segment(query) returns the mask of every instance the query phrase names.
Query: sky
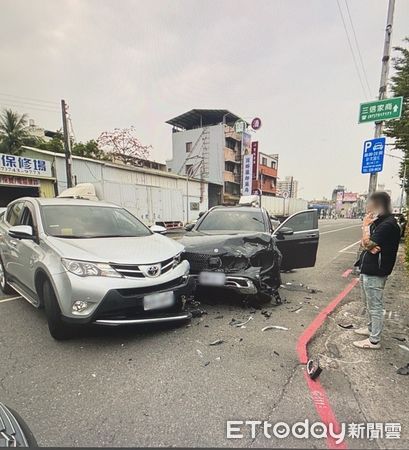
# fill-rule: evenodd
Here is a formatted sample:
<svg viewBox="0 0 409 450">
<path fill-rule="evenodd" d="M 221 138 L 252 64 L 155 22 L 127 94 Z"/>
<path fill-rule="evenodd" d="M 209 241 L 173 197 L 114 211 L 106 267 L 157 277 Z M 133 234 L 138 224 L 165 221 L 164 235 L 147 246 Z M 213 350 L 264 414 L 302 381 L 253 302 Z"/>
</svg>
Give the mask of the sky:
<svg viewBox="0 0 409 450">
<path fill-rule="evenodd" d="M 345 185 L 348 190 L 362 192 L 367 189 L 369 176 L 360 174 L 363 141 L 373 137 L 374 125 L 357 123 L 359 102 L 377 98 L 388 0 L 339 0 L 358 63 L 360 62 L 346 8 L 349 7 L 370 90 L 366 97 L 357 74 L 336 0 L 171 0 L 0 0 L 0 107 L 9 107 L 28 114 L 39 126 L 53 130 L 61 128 L 60 99 L 67 100 L 76 140 L 83 141 L 97 137 L 103 131 L 134 126 L 141 143 L 153 146 L 152 159 L 163 162 L 171 157 L 171 128 L 165 121 L 193 108 L 227 109 L 248 120 L 256 116 L 262 119 L 262 128 L 252 136 L 259 144 L 260 151 L 279 154 L 279 178 L 292 174 L 299 182 L 299 196 L 309 199 L 329 197 L 335 185 Z M 396 0 L 395 20 L 392 38 L 393 45 L 400 45 L 404 37 L 409 35 L 409 0 Z M 378 178 L 396 197 L 399 193 L 399 160 L 386 157 L 385 168 Z"/>
</svg>

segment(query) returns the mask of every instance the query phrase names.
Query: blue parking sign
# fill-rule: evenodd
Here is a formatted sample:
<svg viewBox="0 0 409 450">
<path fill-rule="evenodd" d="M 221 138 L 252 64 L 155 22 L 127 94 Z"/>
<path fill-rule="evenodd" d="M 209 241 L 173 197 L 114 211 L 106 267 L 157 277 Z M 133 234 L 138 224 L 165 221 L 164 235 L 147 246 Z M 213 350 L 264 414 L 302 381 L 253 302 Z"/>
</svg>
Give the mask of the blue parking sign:
<svg viewBox="0 0 409 450">
<path fill-rule="evenodd" d="M 383 136 L 382 138 L 377 138 L 370 140 L 364 141 L 362 164 L 361 172 L 364 174 L 370 173 L 381 172 L 383 169 L 384 154 L 386 142 L 386 140 Z"/>
</svg>

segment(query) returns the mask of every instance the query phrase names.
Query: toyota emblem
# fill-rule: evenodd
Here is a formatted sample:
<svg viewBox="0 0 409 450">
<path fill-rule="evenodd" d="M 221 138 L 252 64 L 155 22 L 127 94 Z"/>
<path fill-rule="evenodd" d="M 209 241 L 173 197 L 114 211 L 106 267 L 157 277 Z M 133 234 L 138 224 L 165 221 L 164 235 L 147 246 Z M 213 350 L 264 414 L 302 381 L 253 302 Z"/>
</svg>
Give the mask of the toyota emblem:
<svg viewBox="0 0 409 450">
<path fill-rule="evenodd" d="M 160 273 L 160 266 L 158 265 L 155 265 L 148 267 L 147 271 L 147 275 L 150 277 L 155 277 L 159 275 Z"/>
</svg>

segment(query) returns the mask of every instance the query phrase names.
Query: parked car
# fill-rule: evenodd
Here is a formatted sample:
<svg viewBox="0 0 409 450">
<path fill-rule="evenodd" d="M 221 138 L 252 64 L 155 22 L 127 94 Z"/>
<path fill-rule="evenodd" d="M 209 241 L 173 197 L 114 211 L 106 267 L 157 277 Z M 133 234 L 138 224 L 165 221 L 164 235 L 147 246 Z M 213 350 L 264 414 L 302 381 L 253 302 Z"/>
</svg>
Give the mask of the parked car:
<svg viewBox="0 0 409 450">
<path fill-rule="evenodd" d="M 398 224 L 401 231 L 401 237 L 402 239 L 405 235 L 406 228 L 407 224 L 407 219 L 405 214 L 401 213 L 395 213 L 394 216 Z"/>
<path fill-rule="evenodd" d="M 74 333 L 77 325 L 92 324 L 114 326 L 141 323 L 188 320 L 190 315 L 184 311 L 185 296 L 190 293 L 192 284 L 189 279 L 189 262 L 180 258 L 184 247 L 179 243 L 159 234 L 154 233 L 128 211 L 112 204 L 86 200 L 62 199 L 22 198 L 11 203 L 0 221 L 0 287 L 6 293 L 16 291 L 36 307 L 44 307 L 51 335 L 57 339 L 68 338 Z"/>
<path fill-rule="evenodd" d="M 186 247 L 183 256 L 190 263 L 191 273 L 198 281 L 197 294 L 209 294 L 209 290 L 225 291 L 233 291 L 242 295 L 254 302 L 265 302 L 274 297 L 279 301 L 278 289 L 281 283 L 280 271 L 314 266 L 319 240 L 318 219 L 317 210 L 308 210 L 295 213 L 274 229 L 268 212 L 264 208 L 251 206 L 224 207 L 219 206 L 211 208 L 180 241 Z"/>
</svg>

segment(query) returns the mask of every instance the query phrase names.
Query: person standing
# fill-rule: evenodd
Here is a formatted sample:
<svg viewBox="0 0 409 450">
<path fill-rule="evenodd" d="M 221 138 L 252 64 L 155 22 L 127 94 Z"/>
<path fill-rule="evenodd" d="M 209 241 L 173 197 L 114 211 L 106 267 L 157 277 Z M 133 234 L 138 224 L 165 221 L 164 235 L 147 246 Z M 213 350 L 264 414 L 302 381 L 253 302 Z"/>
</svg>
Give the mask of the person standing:
<svg viewBox="0 0 409 450">
<path fill-rule="evenodd" d="M 400 229 L 391 211 L 391 198 L 386 192 L 375 192 L 368 198 L 367 213 L 363 221 L 363 231 L 361 243 L 363 250 L 357 263 L 360 269 L 360 279 L 362 296 L 369 316 L 369 322 L 367 327 L 354 330 L 358 335 L 367 336 L 366 339 L 353 342 L 353 346 L 364 349 L 379 349 L 380 345 L 384 314 L 384 303 L 383 298 L 384 288 L 388 277 L 392 271 L 395 263 L 400 240 Z"/>
</svg>

